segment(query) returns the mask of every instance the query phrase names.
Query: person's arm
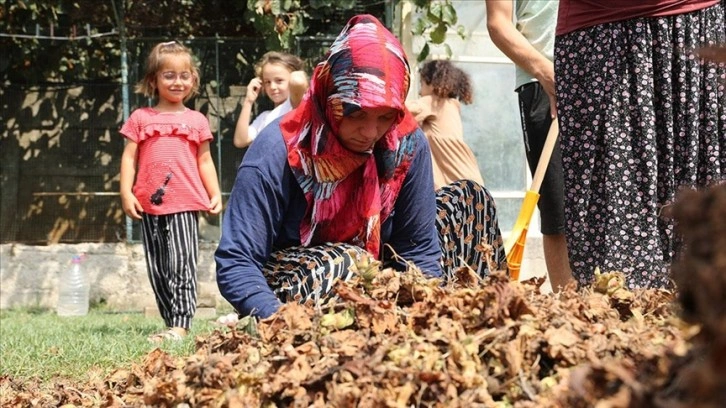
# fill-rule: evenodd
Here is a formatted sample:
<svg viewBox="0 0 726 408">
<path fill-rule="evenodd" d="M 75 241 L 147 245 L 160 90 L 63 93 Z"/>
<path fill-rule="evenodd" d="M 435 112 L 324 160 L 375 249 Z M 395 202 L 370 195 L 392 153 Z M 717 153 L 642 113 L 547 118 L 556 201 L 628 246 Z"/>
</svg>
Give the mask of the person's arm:
<svg viewBox="0 0 726 408">
<path fill-rule="evenodd" d="M 201 180 L 210 199 L 210 205 L 208 210 L 210 214 L 218 214 L 222 209 L 222 204 L 221 191 L 218 180 L 215 166 L 210 151 L 210 141 L 204 141 L 199 148 L 197 158 L 199 172 Z"/>
<path fill-rule="evenodd" d="M 259 95 L 259 93 L 262 88 L 262 84 L 260 78 L 253 78 L 247 86 L 247 91 L 243 102 L 241 111 L 235 129 L 233 140 L 234 147 L 243 148 L 249 146 L 256 135 L 257 134 L 250 136 L 250 130 L 251 114 L 253 106 Z"/>
<path fill-rule="evenodd" d="M 439 277 L 442 273 L 440 264 L 441 250 L 435 222 L 437 215 L 435 191 L 433 181 L 431 154 L 430 149 L 423 132 L 419 129 L 417 135 L 417 145 L 414 158 L 395 203 L 391 238 L 387 242 L 402 260 L 396 260 L 395 254 L 392 260 L 398 264 L 398 269 L 403 269 L 405 261 L 412 262 L 427 275 L 433 277 Z M 384 247 L 384 254 L 388 252 Z"/>
<path fill-rule="evenodd" d="M 421 97 L 415 100 L 410 100 L 405 103 L 406 107 L 412 114 L 419 125 L 422 126 L 425 121 L 432 115 L 432 100 L 431 96 L 427 96 Z"/>
<path fill-rule="evenodd" d="M 140 203 L 133 193 L 133 187 L 135 180 L 137 164 L 138 144 L 128 139 L 121 158 L 120 179 L 120 194 L 123 211 L 129 216 L 134 219 L 140 220 L 143 209 Z"/>
<path fill-rule="evenodd" d="M 215 253 L 217 282 L 221 293 L 241 315 L 249 315 L 265 318 L 276 312 L 281 303 L 268 284 L 262 272 L 262 268 L 269 258 L 276 238 L 283 222 L 283 217 L 289 196 L 285 190 L 289 184 L 284 174 L 290 170 L 286 165 L 286 149 L 280 135 L 271 135 L 250 146 L 249 153 L 238 171 L 233 189 L 225 210 L 220 241 Z M 276 138 L 280 139 L 277 144 L 273 143 Z"/>
<path fill-rule="evenodd" d="M 493 43 L 518 66 L 530 74 L 538 80 L 549 97 L 552 117 L 556 116 L 555 79 L 553 62 L 535 49 L 530 43 L 516 28 L 513 22 L 513 13 L 514 1 L 486 0 L 487 20 L 487 28 Z M 550 28 L 554 30 L 555 26 Z"/>
</svg>

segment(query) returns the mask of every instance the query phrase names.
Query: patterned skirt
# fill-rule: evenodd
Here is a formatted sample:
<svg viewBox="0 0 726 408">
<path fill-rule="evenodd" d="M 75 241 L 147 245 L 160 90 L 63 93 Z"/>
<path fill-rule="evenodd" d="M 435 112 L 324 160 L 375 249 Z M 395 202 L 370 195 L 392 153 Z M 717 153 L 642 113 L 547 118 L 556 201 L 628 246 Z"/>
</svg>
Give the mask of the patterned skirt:
<svg viewBox="0 0 726 408">
<path fill-rule="evenodd" d="M 436 191 L 438 215 L 436 223 L 442 250 L 441 264 L 445 279 L 450 278 L 455 270 L 461 267 L 470 267 L 481 276 L 487 276 L 490 270 L 506 269 L 506 258 L 500 232 L 494 199 L 486 189 L 477 183 L 462 179 Z M 330 243 L 311 247 L 293 247 L 275 252 L 263 268 L 263 273 L 270 286 L 283 303 L 291 301 L 305 302 L 310 299 L 317 303 L 324 299 L 331 293 L 336 279 L 347 280 L 353 277 L 353 273 L 348 269 L 354 262 L 353 256 L 366 252 L 359 247 L 344 243 Z"/>
<path fill-rule="evenodd" d="M 667 214 L 680 189 L 701 187 L 721 182 L 726 178 L 726 67 L 701 61 L 689 52 L 698 46 L 726 42 L 724 2 L 714 6 L 686 14 L 655 18 L 639 18 L 592 27 L 557 37 L 555 47 L 555 66 L 565 193 L 566 235 L 574 277 L 583 285 L 592 281 L 596 267 L 603 271 L 619 270 L 626 274 L 629 287 L 671 287 L 669 268 L 678 251 L 678 240 L 674 233 L 674 222 Z"/>
</svg>

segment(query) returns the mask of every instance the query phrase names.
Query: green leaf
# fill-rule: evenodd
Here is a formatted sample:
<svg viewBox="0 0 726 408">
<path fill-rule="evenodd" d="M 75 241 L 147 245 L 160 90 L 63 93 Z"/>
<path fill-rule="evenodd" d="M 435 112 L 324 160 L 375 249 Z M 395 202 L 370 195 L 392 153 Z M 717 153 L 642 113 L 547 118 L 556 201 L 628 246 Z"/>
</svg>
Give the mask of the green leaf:
<svg viewBox="0 0 726 408">
<path fill-rule="evenodd" d="M 279 51 L 283 49 L 281 42 L 280 36 L 276 35 L 269 35 L 265 37 L 265 45 L 268 51 Z"/>
<path fill-rule="evenodd" d="M 256 319 L 250 316 L 245 316 L 237 322 L 237 327 L 242 328 L 242 331 L 246 333 L 255 338 L 259 338 L 259 334 L 257 328 L 257 323 Z"/>
<path fill-rule="evenodd" d="M 444 43 L 445 39 L 446 39 L 447 25 L 443 23 L 439 23 L 439 24 L 430 34 L 431 41 L 435 44 L 440 44 Z"/>
<path fill-rule="evenodd" d="M 431 0 L 413 0 L 413 2 L 417 10 L 423 9 L 424 8 L 428 5 L 429 5 Z"/>
<path fill-rule="evenodd" d="M 427 20 L 423 18 L 420 18 L 415 21 L 411 30 L 411 31 L 413 35 L 419 36 L 423 35 L 425 31 L 428 27 L 428 20 Z"/>
<path fill-rule="evenodd" d="M 443 12 L 442 9 L 442 4 L 438 1 L 432 1 L 429 6 L 428 13 L 427 13 L 433 21 L 437 21 L 438 22 L 441 18 Z"/>
<path fill-rule="evenodd" d="M 417 62 L 419 63 L 425 60 L 428 56 L 430 52 L 430 48 L 428 43 L 426 43 L 420 52 L 417 58 Z"/>
<path fill-rule="evenodd" d="M 442 7 L 441 12 L 441 20 L 448 25 L 454 25 L 457 23 L 458 19 L 455 9 L 453 5 L 449 3 Z"/>
<path fill-rule="evenodd" d="M 351 9 L 356 6 L 357 2 L 357 0 L 340 0 L 336 1 L 336 7 L 340 9 L 343 9 L 347 10 Z"/>
<path fill-rule="evenodd" d="M 449 45 L 450 44 L 444 44 L 445 51 L 448 58 L 449 59 L 451 58 L 453 54 L 452 50 Z"/>
<path fill-rule="evenodd" d="M 295 3 L 297 3 L 293 0 L 284 0 L 284 1 L 281 6 L 284 11 L 288 11 L 295 8 Z"/>
<path fill-rule="evenodd" d="M 307 29 L 304 18 L 302 14 L 296 14 L 291 17 L 290 25 L 289 29 L 292 35 L 296 36 L 305 33 Z"/>
<path fill-rule="evenodd" d="M 457 34 L 458 34 L 460 38 L 465 39 L 467 38 L 466 28 L 462 25 L 459 25 L 457 28 Z"/>
<path fill-rule="evenodd" d="M 293 38 L 291 34 L 292 30 L 288 29 L 278 36 L 279 38 L 280 46 L 285 50 L 289 50 L 292 48 L 294 36 Z"/>
<path fill-rule="evenodd" d="M 263 14 L 263 7 L 266 1 L 262 0 L 248 0 L 247 3 L 247 8 L 250 10 L 254 10 L 256 14 Z"/>
</svg>

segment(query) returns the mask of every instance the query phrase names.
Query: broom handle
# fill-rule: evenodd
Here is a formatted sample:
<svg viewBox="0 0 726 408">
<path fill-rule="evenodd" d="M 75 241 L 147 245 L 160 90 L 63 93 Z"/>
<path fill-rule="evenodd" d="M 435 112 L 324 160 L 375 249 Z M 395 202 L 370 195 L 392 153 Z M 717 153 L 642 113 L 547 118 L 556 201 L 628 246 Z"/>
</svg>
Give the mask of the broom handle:
<svg viewBox="0 0 726 408">
<path fill-rule="evenodd" d="M 552 152 L 557 141 L 559 130 L 557 117 L 552 120 L 546 139 L 531 185 L 530 190 L 538 193 L 551 157 Z"/>
</svg>

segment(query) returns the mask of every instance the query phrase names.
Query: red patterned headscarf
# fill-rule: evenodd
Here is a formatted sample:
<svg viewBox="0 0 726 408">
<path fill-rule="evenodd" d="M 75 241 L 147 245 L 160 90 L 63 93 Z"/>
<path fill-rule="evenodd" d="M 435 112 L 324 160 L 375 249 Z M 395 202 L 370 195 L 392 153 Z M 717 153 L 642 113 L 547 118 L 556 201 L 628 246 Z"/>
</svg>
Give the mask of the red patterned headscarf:
<svg viewBox="0 0 726 408">
<path fill-rule="evenodd" d="M 363 247 L 377 258 L 380 250 L 380 226 L 390 214 L 410 166 L 416 146 L 414 135 L 418 124 L 405 107 L 405 99 L 408 92 L 410 79 L 409 66 L 400 41 L 374 17 L 369 15 L 358 15 L 351 19 L 331 46 L 324 60 L 317 65 L 312 76 L 310 88 L 297 108 L 282 119 L 281 128 L 288 151 L 288 162 L 307 199 L 307 209 L 301 225 L 301 243 L 306 246 L 330 242 L 346 242 Z M 397 109 L 400 113 L 386 134 L 378 141 L 370 152 L 359 153 L 348 150 L 339 141 L 337 135 L 341 119 L 360 108 L 390 107 Z"/>
</svg>

